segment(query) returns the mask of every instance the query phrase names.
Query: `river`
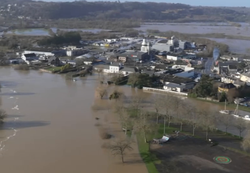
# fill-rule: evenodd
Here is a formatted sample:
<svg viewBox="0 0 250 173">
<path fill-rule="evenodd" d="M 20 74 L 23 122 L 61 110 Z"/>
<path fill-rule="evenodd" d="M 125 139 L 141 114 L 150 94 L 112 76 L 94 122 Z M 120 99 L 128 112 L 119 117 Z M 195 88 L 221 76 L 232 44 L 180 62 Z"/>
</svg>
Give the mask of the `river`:
<svg viewBox="0 0 250 173">
<path fill-rule="evenodd" d="M 4 124 L 1 128 L 0 133 L 0 166 L 1 172 L 10 173 L 42 173 L 46 172 L 49 173 L 90 172 L 94 173 L 101 172 L 103 173 L 130 172 L 146 173 L 146 169 L 144 164 L 131 164 L 124 166 L 117 161 L 111 154 L 102 148 L 103 141 L 99 136 L 94 113 L 91 109 L 94 100 L 96 80 L 96 76 L 90 76 L 82 80 L 78 80 L 77 82 L 66 80 L 63 76 L 35 71 L 25 72 L 21 72 L 16 71 L 11 68 L 0 68 L 0 80 L 3 87 L 1 94 L 1 108 L 5 110 L 8 114 Z"/>
</svg>

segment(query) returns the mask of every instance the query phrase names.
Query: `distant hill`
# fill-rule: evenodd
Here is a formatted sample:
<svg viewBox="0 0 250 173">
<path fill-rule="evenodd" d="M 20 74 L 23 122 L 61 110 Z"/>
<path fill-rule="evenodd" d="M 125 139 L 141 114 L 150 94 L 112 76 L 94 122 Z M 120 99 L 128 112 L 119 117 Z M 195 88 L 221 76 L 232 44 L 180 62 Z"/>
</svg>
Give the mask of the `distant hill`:
<svg viewBox="0 0 250 173">
<path fill-rule="evenodd" d="M 172 21 L 181 22 L 204 21 L 210 21 L 219 22 L 223 21 L 240 22 L 250 22 L 250 9 L 246 8 L 218 7 L 195 7 L 187 5 L 181 4 L 169 3 L 139 2 L 126 2 L 122 3 L 118 2 L 87 2 L 83 1 L 67 2 L 48 2 L 24 0 L 0 0 L 0 9 L 10 9 L 9 11 L 3 12 L 2 16 L 7 16 L 10 12 L 12 17 L 15 16 L 21 16 L 30 17 L 34 19 L 57 19 L 78 18 L 91 19 L 89 18 L 104 19 L 120 19 L 124 18 L 129 19 L 136 19 L 144 21 Z M 10 7 L 8 7 L 8 4 L 14 4 Z"/>
</svg>

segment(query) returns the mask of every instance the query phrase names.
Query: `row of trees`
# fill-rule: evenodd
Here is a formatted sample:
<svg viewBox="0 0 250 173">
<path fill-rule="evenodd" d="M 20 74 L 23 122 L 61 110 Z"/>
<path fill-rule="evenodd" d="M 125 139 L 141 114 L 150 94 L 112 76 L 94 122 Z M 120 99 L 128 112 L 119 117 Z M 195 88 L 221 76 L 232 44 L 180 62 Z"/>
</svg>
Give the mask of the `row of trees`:
<svg viewBox="0 0 250 173">
<path fill-rule="evenodd" d="M 203 107 L 198 107 L 191 102 L 182 99 L 172 95 L 159 96 L 155 96 L 151 101 L 146 98 L 136 95 L 132 97 L 122 97 L 125 95 L 121 92 L 119 94 L 116 98 L 115 107 L 115 112 L 119 118 L 122 128 L 126 136 L 129 131 L 132 135 L 137 134 L 142 137 L 145 143 L 149 142 L 153 136 L 155 136 L 158 132 L 160 124 L 163 124 L 163 135 L 165 135 L 169 126 L 179 126 L 179 131 L 183 131 L 183 127 L 188 128 L 185 130 L 191 131 L 193 136 L 195 136 L 198 129 L 199 135 L 205 132 L 205 139 L 208 140 L 209 136 L 209 132 L 213 131 L 217 131 L 217 127 L 224 128 L 223 132 L 224 130 L 227 134 L 229 128 L 233 127 L 238 130 L 240 138 L 243 132 L 248 129 L 249 125 L 246 121 L 241 118 L 235 118 L 230 115 L 218 115 L 218 111 L 217 111 Z M 116 155 L 122 156 L 121 157 L 122 162 L 124 162 L 124 155 L 127 150 L 131 150 L 131 140 L 117 140 L 113 142 L 106 146 L 109 149 Z M 243 149 L 248 150 L 250 149 L 250 139 L 249 134 L 242 140 L 242 145 Z M 107 94 L 106 92 L 102 92 Z"/>
<path fill-rule="evenodd" d="M 189 91 L 189 96 L 192 97 L 199 97 L 204 98 L 209 97 L 221 101 L 219 102 L 224 102 L 226 99 L 229 103 L 233 103 L 236 97 L 243 97 L 250 96 L 250 87 L 249 87 L 245 85 L 239 88 L 232 89 L 230 90 L 226 93 L 225 92 L 219 93 L 218 90 L 219 83 L 215 81 L 207 75 L 202 75 L 201 79 L 193 89 Z"/>
<path fill-rule="evenodd" d="M 11 11 L 12 16 L 31 16 L 32 18 L 39 19 L 39 18 L 46 19 L 74 18 L 79 18 L 88 17 L 92 16 L 99 19 L 132 18 L 136 19 L 151 20 L 162 20 L 166 19 L 171 20 L 195 20 L 220 21 L 224 20 L 231 21 L 245 21 L 250 18 L 248 18 L 248 13 L 227 8 L 197 7 L 193 7 L 188 5 L 176 3 L 162 3 L 146 2 L 142 3 L 138 2 L 126 2 L 122 3 L 116 2 L 89 2 L 85 1 L 63 2 L 57 3 L 37 1 L 26 1 L 22 2 L 16 2 L 23 5 L 12 6 Z M 3 16 L 7 17 L 9 13 L 5 12 Z"/>
<path fill-rule="evenodd" d="M 54 37 L 45 38 L 39 41 L 38 42 L 39 45 L 46 46 L 53 46 L 66 45 L 64 44 L 69 45 L 67 44 L 75 45 L 79 45 L 80 43 L 81 37 L 79 33 L 77 32 L 73 32 L 74 31 L 70 32 L 66 32 L 62 34 L 53 36 Z"/>
<path fill-rule="evenodd" d="M 157 131 L 159 123 L 163 123 L 164 125 L 163 136 L 166 132 L 166 128 L 171 126 L 172 123 L 174 126 L 179 125 L 179 131 L 183 130 L 184 123 L 186 128 L 192 129 L 192 135 L 194 136 L 198 128 L 199 132 L 205 132 L 205 139 L 208 140 L 209 132 L 217 130 L 217 127 L 223 127 L 225 132 L 227 133 L 229 128 L 233 127 L 238 130 L 240 139 L 242 137 L 242 133 L 247 130 L 250 124 L 241 118 L 236 118 L 230 115 L 219 115 L 218 111 L 217 111 L 203 107 L 198 107 L 192 103 L 185 100 L 185 102 L 181 99 L 177 97 L 170 95 L 165 96 L 158 96 L 154 99 L 153 103 L 154 113 L 152 113 L 152 109 L 143 107 L 145 100 L 141 98 L 133 98 L 129 104 L 123 104 L 116 109 L 123 127 L 126 134 L 127 130 L 131 130 L 134 132 L 138 132 L 143 135 L 145 142 L 148 142 L 147 136 L 153 132 Z M 250 149 L 250 145 L 246 147 L 246 142 L 242 142 L 244 143 L 244 149 Z M 246 137 L 243 141 L 247 141 Z"/>
</svg>

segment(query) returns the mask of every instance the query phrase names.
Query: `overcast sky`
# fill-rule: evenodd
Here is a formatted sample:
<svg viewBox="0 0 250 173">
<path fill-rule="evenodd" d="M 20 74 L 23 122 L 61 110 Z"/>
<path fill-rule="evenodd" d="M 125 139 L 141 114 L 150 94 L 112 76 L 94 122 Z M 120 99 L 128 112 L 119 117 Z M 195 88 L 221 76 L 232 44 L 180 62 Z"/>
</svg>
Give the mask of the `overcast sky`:
<svg viewBox="0 0 250 173">
<path fill-rule="evenodd" d="M 176 3 L 180 3 L 192 5 L 199 6 L 237 6 L 244 7 L 242 6 L 250 7 L 250 0 L 120 0 L 120 2 L 130 1 L 147 2 L 145 1 L 152 2 L 161 2 Z M 74 0 L 43 0 L 46 1 L 76 1 Z M 102 1 L 100 0 L 86 0 L 89 1 Z M 116 0 L 105 0 L 108 1 L 118 1 Z"/>
</svg>

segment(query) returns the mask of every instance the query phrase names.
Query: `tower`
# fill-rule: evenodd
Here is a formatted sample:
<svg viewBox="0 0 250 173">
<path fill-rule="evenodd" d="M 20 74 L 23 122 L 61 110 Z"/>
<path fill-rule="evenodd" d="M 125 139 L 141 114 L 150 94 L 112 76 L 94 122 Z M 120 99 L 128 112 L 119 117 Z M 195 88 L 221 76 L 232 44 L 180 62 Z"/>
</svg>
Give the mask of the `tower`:
<svg viewBox="0 0 250 173">
<path fill-rule="evenodd" d="M 149 50 L 149 42 L 148 44 L 144 38 L 141 45 L 141 52 L 148 52 Z"/>
</svg>

